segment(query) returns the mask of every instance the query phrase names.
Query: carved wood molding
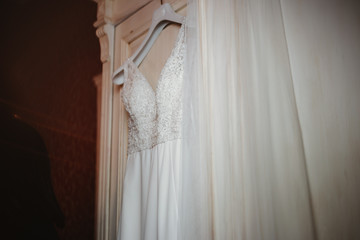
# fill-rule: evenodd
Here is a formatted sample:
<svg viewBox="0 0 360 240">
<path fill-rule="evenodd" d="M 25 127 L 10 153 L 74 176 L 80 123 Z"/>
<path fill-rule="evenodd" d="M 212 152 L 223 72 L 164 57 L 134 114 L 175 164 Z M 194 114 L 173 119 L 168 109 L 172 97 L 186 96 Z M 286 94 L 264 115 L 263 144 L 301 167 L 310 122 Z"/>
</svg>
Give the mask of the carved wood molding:
<svg viewBox="0 0 360 240">
<path fill-rule="evenodd" d="M 112 104 L 113 92 L 112 75 L 113 69 L 112 58 L 114 50 L 114 25 L 106 21 L 105 6 L 107 1 L 103 0 L 95 0 L 98 6 L 97 17 L 97 21 L 93 24 L 96 29 L 96 34 L 99 39 L 100 47 L 100 59 L 103 64 L 101 77 L 97 78 L 102 80 L 97 81 L 98 95 L 98 121 L 97 144 L 96 192 L 95 209 L 95 239 L 103 240 L 114 239 L 110 236 L 109 229 L 109 225 L 113 222 L 110 218 L 111 207 L 110 204 L 110 188 L 111 164 L 112 114 Z"/>
<path fill-rule="evenodd" d="M 95 0 L 93 1 L 97 3 L 97 21 L 93 24 L 95 28 L 96 28 L 104 24 L 105 24 L 105 0 Z"/>
<path fill-rule="evenodd" d="M 109 49 L 109 38 L 105 31 L 106 25 L 101 25 L 103 26 L 98 27 L 96 31 L 96 34 L 99 39 L 100 47 L 100 59 L 102 63 L 108 62 L 110 54 Z"/>
</svg>

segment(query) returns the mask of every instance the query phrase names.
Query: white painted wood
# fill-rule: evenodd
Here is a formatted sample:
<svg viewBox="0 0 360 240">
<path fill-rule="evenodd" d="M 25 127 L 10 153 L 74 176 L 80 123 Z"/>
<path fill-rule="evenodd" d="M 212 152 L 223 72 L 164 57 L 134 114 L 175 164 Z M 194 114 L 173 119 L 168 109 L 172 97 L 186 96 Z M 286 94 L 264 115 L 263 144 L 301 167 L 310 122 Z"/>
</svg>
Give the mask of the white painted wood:
<svg viewBox="0 0 360 240">
<path fill-rule="evenodd" d="M 160 1 L 158 0 L 92 0 L 98 4 L 97 18 L 97 22 L 105 21 L 114 25 L 116 25 L 122 22 L 137 11 L 153 1 Z"/>
<path fill-rule="evenodd" d="M 109 231 L 108 231 L 110 222 L 109 215 L 110 209 L 109 194 L 108 187 L 110 183 L 110 163 L 111 157 L 110 153 L 111 145 L 111 124 L 112 108 L 111 110 L 112 103 L 113 87 L 111 79 L 112 66 L 111 62 L 114 42 L 113 43 L 114 35 L 114 26 L 111 24 L 104 24 L 97 29 L 97 35 L 99 38 L 101 49 L 101 60 L 103 64 L 102 80 L 101 85 L 101 96 L 100 119 L 98 119 L 100 126 L 99 136 L 97 136 L 97 142 L 99 143 L 98 150 L 98 166 L 96 183 L 97 181 L 96 200 L 96 230 L 95 228 L 96 239 L 109 239 Z"/>
<path fill-rule="evenodd" d="M 101 96 L 102 102 L 101 106 L 100 135 L 100 143 L 99 156 L 100 160 L 99 169 L 99 202 L 101 211 L 99 215 L 101 220 L 99 226 L 101 227 L 100 231 L 102 239 L 108 239 L 108 230 L 110 222 L 109 215 L 110 208 L 109 203 L 109 194 L 107 191 L 110 179 L 110 165 L 111 133 L 111 117 L 112 113 L 111 109 L 112 101 L 112 86 L 109 80 L 112 72 L 111 55 L 113 47 L 113 42 L 114 26 L 110 24 L 106 24 L 103 28 L 106 35 L 99 41 L 103 41 L 103 46 L 102 53 L 106 50 L 106 44 L 109 55 L 102 54 L 103 67 L 103 74 L 102 76 L 103 80 L 101 88 L 102 88 Z"/>
<path fill-rule="evenodd" d="M 112 3 L 112 5 L 108 4 L 109 8 L 111 5 L 111 22 L 115 24 L 121 23 L 121 22 L 134 13 L 154 0 L 106 0 Z"/>
<path fill-rule="evenodd" d="M 99 39 L 101 53 L 100 54 L 100 59 L 103 65 L 102 72 L 101 81 L 97 83 L 99 104 L 98 102 L 98 126 L 99 128 L 97 136 L 97 155 L 96 178 L 95 214 L 95 239 L 100 239 L 105 240 L 109 239 L 110 234 L 109 230 L 110 222 L 109 214 L 110 210 L 110 196 L 109 192 L 110 178 L 111 143 L 112 129 L 111 123 L 112 111 L 111 107 L 112 105 L 113 85 L 111 81 L 111 76 L 113 67 L 114 32 L 115 26 L 110 23 L 106 23 L 105 18 L 105 1 L 97 1 L 98 5 L 98 18 L 94 25 L 97 28 L 96 33 Z"/>
</svg>

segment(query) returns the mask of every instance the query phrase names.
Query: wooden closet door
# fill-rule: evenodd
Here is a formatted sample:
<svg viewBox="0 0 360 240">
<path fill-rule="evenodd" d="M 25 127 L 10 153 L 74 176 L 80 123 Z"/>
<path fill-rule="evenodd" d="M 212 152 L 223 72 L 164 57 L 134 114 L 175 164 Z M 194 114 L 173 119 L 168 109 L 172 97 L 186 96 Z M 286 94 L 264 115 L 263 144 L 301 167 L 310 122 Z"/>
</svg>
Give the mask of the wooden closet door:
<svg viewBox="0 0 360 240">
<path fill-rule="evenodd" d="M 104 15 L 109 12 L 117 15 L 126 20 L 119 19 L 119 23 L 110 24 L 105 24 L 103 28 L 99 27 L 97 33 L 100 39 L 100 43 L 102 52 L 101 56 L 103 63 L 103 71 L 101 88 L 101 94 L 107 96 L 101 96 L 101 102 L 99 140 L 98 147 L 99 151 L 98 158 L 97 203 L 97 214 L 96 219 L 97 239 L 116 239 L 119 223 L 119 218 L 121 210 L 122 188 L 126 168 L 128 128 L 127 124 L 128 116 L 121 99 L 120 93 L 122 86 L 115 85 L 111 83 L 111 77 L 113 72 L 125 62 L 127 58 L 131 56 L 141 44 L 151 24 L 153 12 L 160 7 L 161 3 L 170 3 L 175 11 L 185 16 L 186 6 L 186 0 L 171 0 L 135 1 L 141 8 L 135 11 L 133 6 L 125 6 L 135 12 L 128 16 L 117 8 L 121 8 L 121 4 L 114 4 L 120 0 L 113 2 L 105 0 Z M 157 80 L 164 65 L 173 48 L 180 26 L 175 24 L 171 24 L 163 30 L 146 57 L 139 67 L 139 69 L 147 79 L 152 87 L 155 89 L 157 84 Z M 106 16 L 116 22 L 117 17 Z M 103 32 L 105 32 L 106 40 L 102 42 Z"/>
</svg>

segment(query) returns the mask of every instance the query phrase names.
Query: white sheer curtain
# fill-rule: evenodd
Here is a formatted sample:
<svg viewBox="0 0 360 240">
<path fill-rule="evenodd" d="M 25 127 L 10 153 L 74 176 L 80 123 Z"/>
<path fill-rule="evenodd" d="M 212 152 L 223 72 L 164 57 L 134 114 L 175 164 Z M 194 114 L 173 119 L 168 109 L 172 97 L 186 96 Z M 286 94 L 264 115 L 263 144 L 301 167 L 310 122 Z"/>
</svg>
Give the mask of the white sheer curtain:
<svg viewBox="0 0 360 240">
<path fill-rule="evenodd" d="M 360 239 L 360 114 L 360 2 L 349 0 L 313 0 L 293 1 L 281 1 L 286 36 L 297 104 L 302 133 L 315 216 L 318 239 Z"/>
<path fill-rule="evenodd" d="M 359 179 L 353 172 L 359 171 L 359 151 L 355 149 L 360 143 L 359 125 L 360 121 L 359 112 L 359 70 L 355 68 L 353 61 L 359 60 L 358 48 L 359 30 L 353 26 L 355 40 L 350 39 L 355 52 L 348 52 L 349 47 L 340 48 L 340 53 L 348 53 L 350 67 L 336 61 L 320 69 L 316 62 L 305 62 L 315 58 L 306 44 L 315 43 L 310 47 L 321 47 L 335 60 L 339 58 L 329 44 L 327 49 L 312 31 L 317 29 L 302 27 L 302 19 L 307 24 L 317 25 L 316 18 L 309 17 L 321 13 L 321 3 L 328 7 L 326 1 L 318 1 L 316 6 L 310 1 L 250 0 L 189 0 L 187 30 L 188 50 L 184 90 L 184 139 L 180 197 L 179 201 L 180 239 L 321 239 L 332 230 L 320 227 L 330 227 L 317 218 L 322 209 L 321 197 L 332 198 L 332 192 L 318 196 L 315 191 L 321 191 L 321 184 L 325 184 L 326 176 L 317 183 L 316 174 L 322 175 L 320 168 L 308 169 L 315 164 L 326 164 L 327 157 L 334 153 L 339 161 L 346 157 L 346 169 L 352 173 L 346 193 L 353 192 L 340 206 L 345 207 L 345 203 L 353 204 L 349 209 L 359 210 L 359 191 L 354 186 Z M 343 129 L 341 140 L 332 140 L 336 151 L 326 144 L 326 154 L 316 155 L 317 151 L 312 149 L 312 144 L 318 145 L 327 141 L 328 132 L 338 133 L 329 128 L 317 131 L 316 126 L 323 123 L 335 128 L 330 118 L 342 113 L 341 107 L 349 108 L 339 123 Z M 318 83 L 329 84 L 335 97 L 342 103 L 337 107 L 329 107 L 328 97 L 316 102 L 321 90 Z M 318 109 L 326 105 L 329 119 L 316 120 L 312 118 L 313 106 L 305 97 L 312 97 Z M 340 72 L 340 76 L 318 79 L 320 74 L 326 75 L 335 65 Z M 345 22 L 353 22 L 358 28 L 359 18 L 352 14 Z M 347 136 L 351 137 L 350 146 L 338 145 Z M 353 213 L 351 219 L 357 223 L 360 219 L 359 213 Z M 350 227 L 350 236 L 357 236 L 358 231 Z M 331 23 L 323 22 L 328 29 L 324 31 L 331 31 Z M 336 1 L 332 1 L 332 10 L 336 11 Z M 299 9 L 310 12 L 301 15 Z M 334 202 L 325 198 L 324 204 Z M 348 69 L 352 70 L 350 74 L 343 72 Z M 299 28 L 303 36 L 299 38 Z M 337 90 L 339 86 L 346 89 Z"/>
</svg>

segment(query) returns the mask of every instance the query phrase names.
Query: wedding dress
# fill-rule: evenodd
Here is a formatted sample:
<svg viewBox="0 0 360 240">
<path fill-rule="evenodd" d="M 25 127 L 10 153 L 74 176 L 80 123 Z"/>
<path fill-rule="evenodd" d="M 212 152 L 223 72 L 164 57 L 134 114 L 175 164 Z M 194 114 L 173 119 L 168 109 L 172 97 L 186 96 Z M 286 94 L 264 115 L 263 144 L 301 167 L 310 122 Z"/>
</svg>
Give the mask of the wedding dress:
<svg viewBox="0 0 360 240">
<path fill-rule="evenodd" d="M 178 209 L 179 172 L 181 153 L 182 100 L 182 87 L 184 67 L 185 41 L 184 23 L 180 29 L 174 47 L 161 72 L 155 92 L 145 77 L 131 60 L 127 60 L 124 71 L 125 80 L 121 95 L 126 109 L 130 116 L 128 124 L 129 129 L 128 144 L 128 155 L 126 171 L 123 186 L 123 195 L 118 239 L 126 240 L 155 239 L 164 240 L 177 239 Z"/>
</svg>

